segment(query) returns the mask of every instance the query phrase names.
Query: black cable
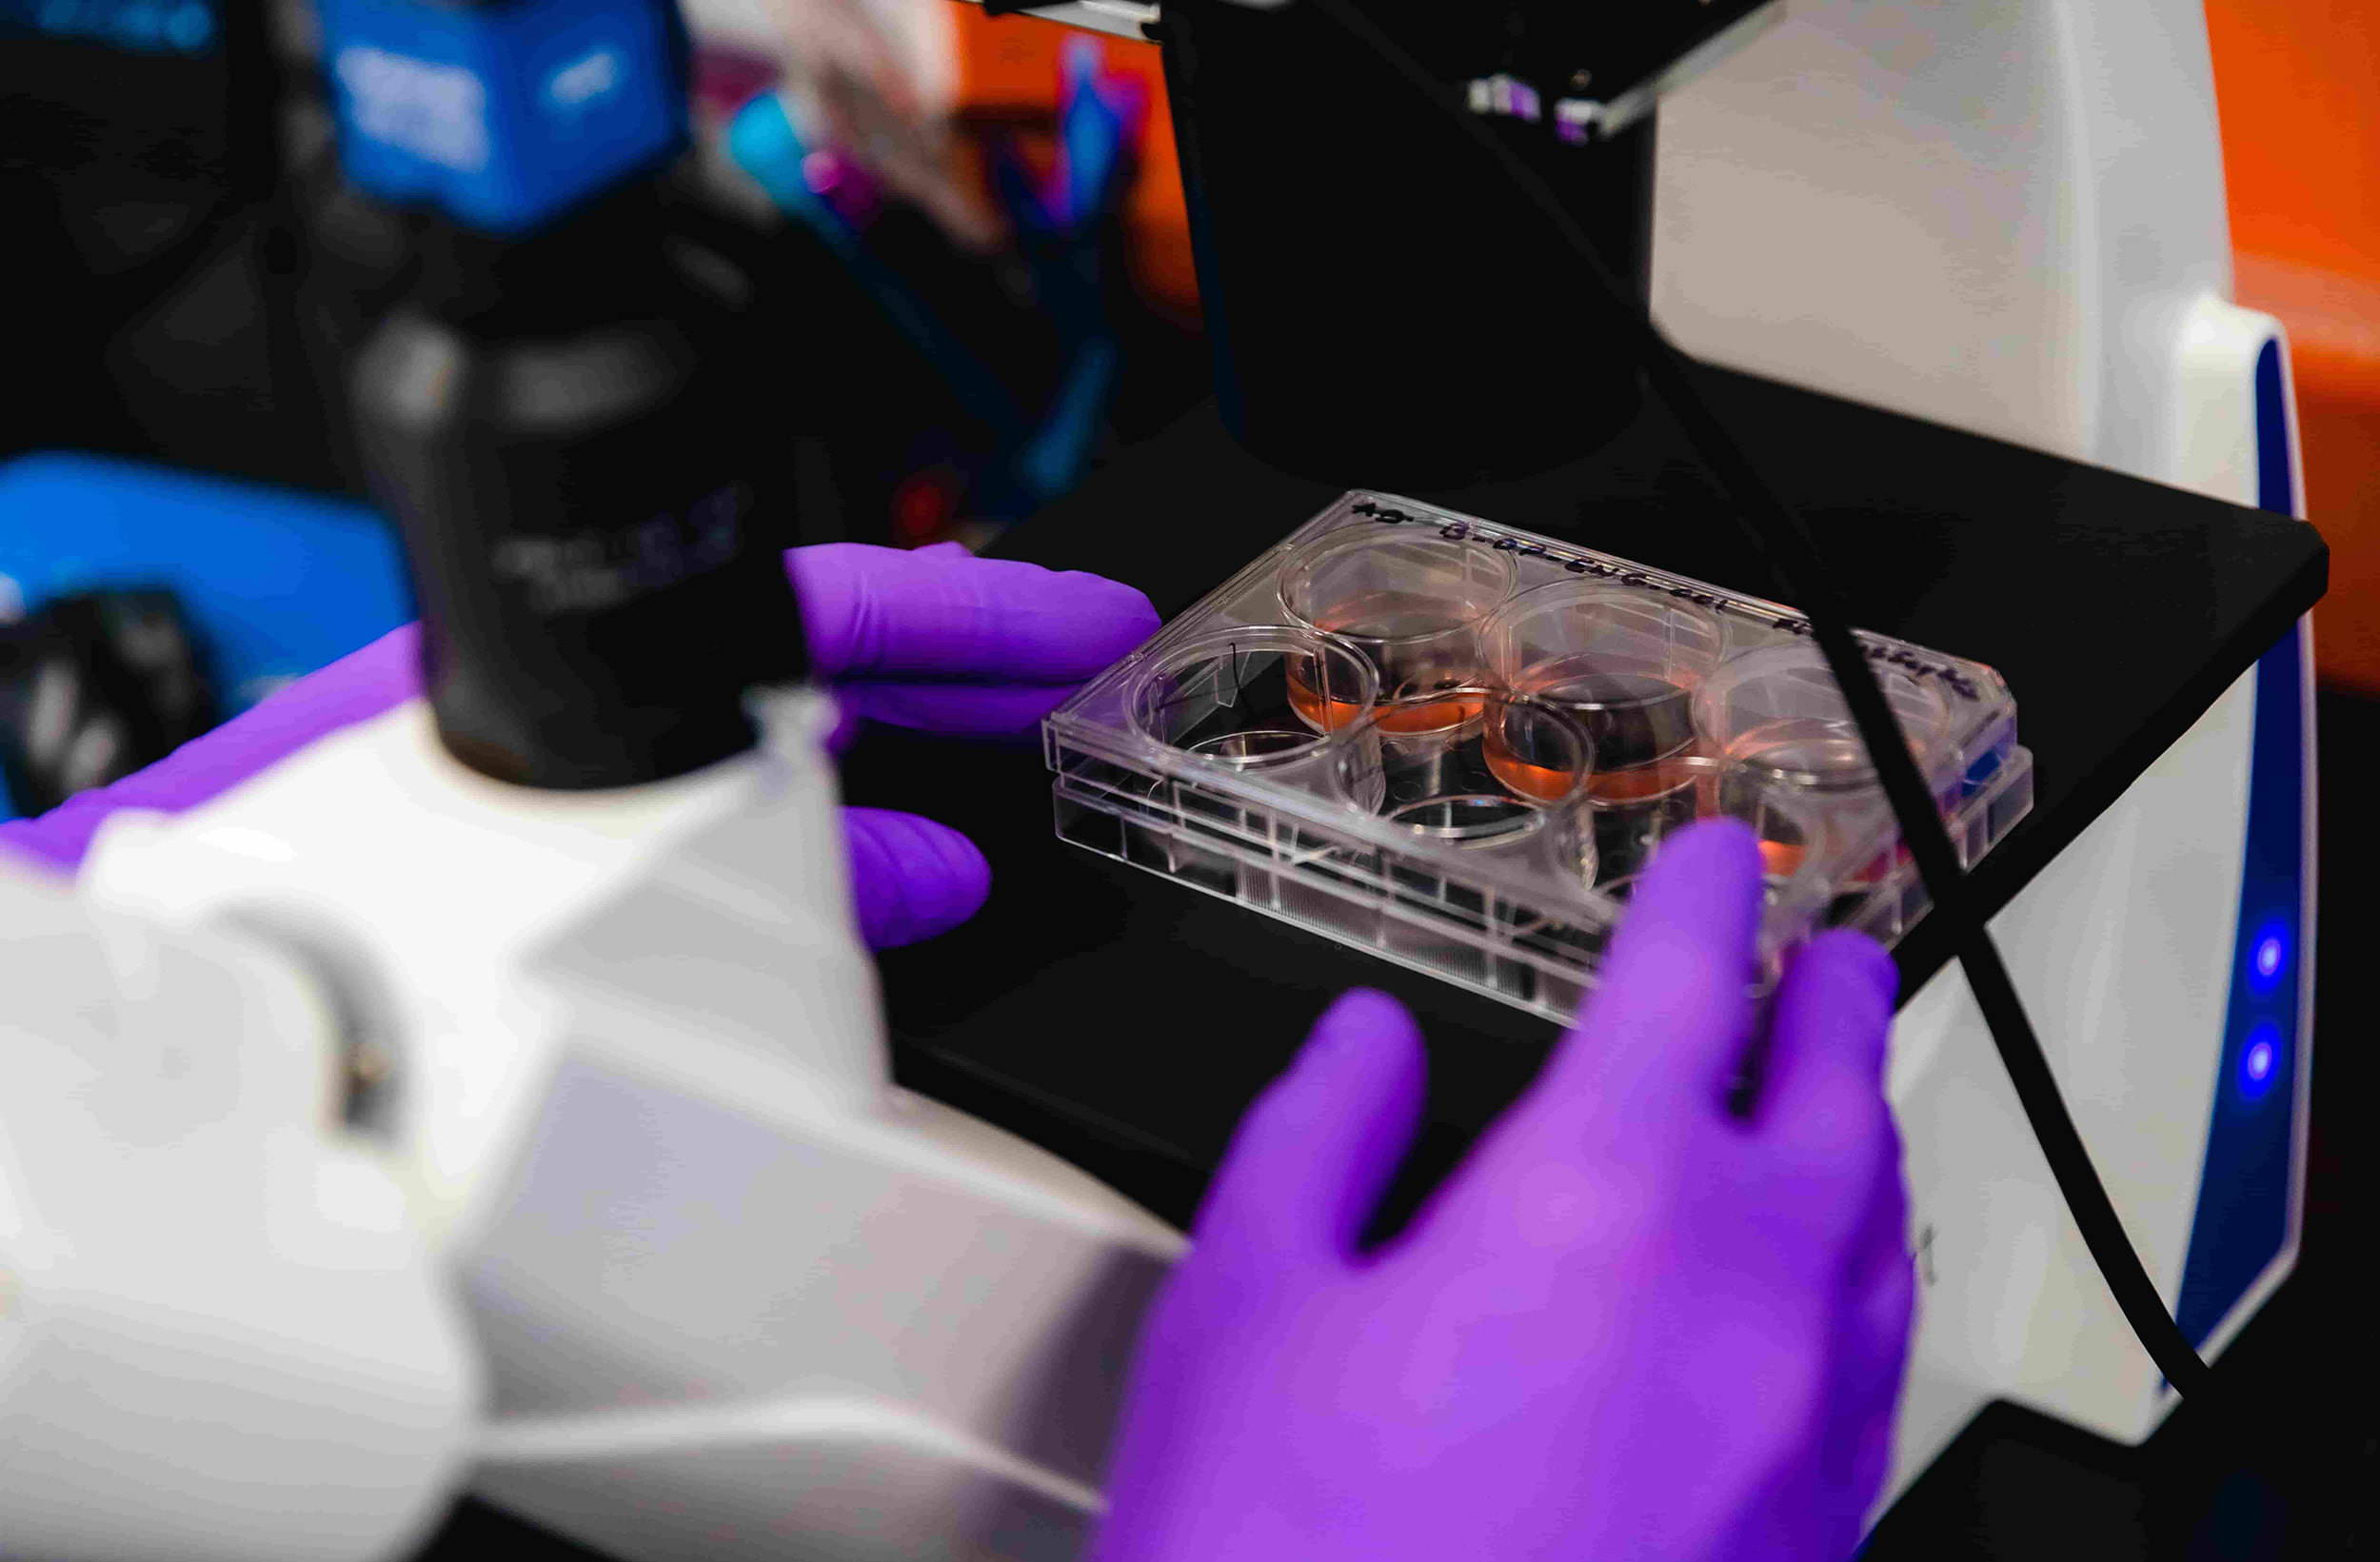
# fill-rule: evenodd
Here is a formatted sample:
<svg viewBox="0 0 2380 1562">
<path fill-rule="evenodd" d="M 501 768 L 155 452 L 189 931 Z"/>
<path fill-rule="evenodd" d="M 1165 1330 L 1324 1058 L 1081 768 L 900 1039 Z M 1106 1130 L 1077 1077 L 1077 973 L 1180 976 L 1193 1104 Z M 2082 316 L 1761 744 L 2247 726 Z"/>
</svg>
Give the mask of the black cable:
<svg viewBox="0 0 2380 1562">
<path fill-rule="evenodd" d="M 1803 614 L 1853 715 L 1937 918 L 1949 919 L 1963 968 L 2033 1131 L 2081 1235 L 2127 1321 L 2173 1389 L 2184 1397 L 2211 1388 L 2211 1373 L 2173 1319 L 2132 1247 L 2065 1104 L 2042 1048 L 1988 929 L 1972 909 L 1970 887 L 1932 796 L 1846 616 L 1820 550 L 1805 523 L 1769 484 L 1694 383 L 1697 366 L 1675 346 L 1613 276 L 1596 247 L 1551 188 L 1409 55 L 1345 0 L 1306 0 L 1399 74 L 1494 159 L 1577 256 L 1616 335 L 1629 344 L 1657 396 L 1676 420 L 1694 452 L 1723 489 L 1789 601 Z"/>
</svg>

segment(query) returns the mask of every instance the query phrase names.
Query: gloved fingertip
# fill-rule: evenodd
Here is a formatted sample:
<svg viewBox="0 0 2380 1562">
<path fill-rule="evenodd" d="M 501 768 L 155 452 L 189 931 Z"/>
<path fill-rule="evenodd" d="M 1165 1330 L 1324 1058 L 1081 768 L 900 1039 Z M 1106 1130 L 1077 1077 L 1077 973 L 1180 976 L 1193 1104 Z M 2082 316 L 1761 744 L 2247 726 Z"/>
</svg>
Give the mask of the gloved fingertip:
<svg viewBox="0 0 2380 1562">
<path fill-rule="evenodd" d="M 1692 1132 L 1706 1120 L 1716 1083 L 1735 1077 L 1754 1013 L 1752 999 L 1761 907 L 1761 862 L 1756 835 L 1735 819 L 1716 819 L 1695 823 L 1666 839 L 1629 900 L 1592 994 L 1553 1058 L 1527 1094 L 1516 1118 L 1561 1137 L 1613 1113 L 1636 1114 L 1648 1124 Z"/>
<path fill-rule="evenodd" d="M 1750 967 L 1761 911 L 1761 861 L 1756 835 L 1740 821 L 1723 818 L 1695 822 L 1664 841 L 1632 895 L 1615 938 L 1607 972 L 1629 972 L 1639 966 L 1658 966 L 1691 954 L 1697 964 L 1709 961 Z"/>
<path fill-rule="evenodd" d="M 1082 572 L 1059 573 L 1027 562 L 977 558 L 956 544 L 913 551 L 855 544 L 825 544 L 792 549 L 784 556 L 819 675 L 973 682 L 1066 683 L 1093 676 L 1155 631 L 1159 621 L 1145 596 L 1130 586 Z"/>
<path fill-rule="evenodd" d="M 1758 837 L 1749 824 L 1735 818 L 1723 816 L 1697 821 L 1663 840 L 1631 903 L 1640 905 L 1648 895 L 1708 893 L 1707 885 L 1749 880 L 1755 882 L 1761 870 Z"/>
<path fill-rule="evenodd" d="M 1897 975 L 1891 958 L 1871 939 L 1850 930 L 1834 930 L 1814 939 L 1790 957 L 1769 1018 L 1760 1097 L 1755 1117 L 1762 1139 L 1784 1162 L 1857 1181 L 1887 1169 L 1898 1150 L 1886 1093 Z"/>
<path fill-rule="evenodd" d="M 1696 822 L 1664 841 L 1632 896 L 1606 962 L 1605 994 L 1686 981 L 1723 980 L 1718 972 L 1741 968 L 1749 980 L 1762 904 L 1760 890 L 1762 868 L 1756 835 L 1740 821 L 1723 818 Z"/>
<path fill-rule="evenodd" d="M 1358 988 L 1337 998 L 1315 1024 L 1291 1068 L 1273 1083 L 1241 1125 L 1200 1216 L 1200 1238 L 1239 1240 L 1283 1254 L 1299 1250 L 1350 1261 L 1375 1206 L 1403 1157 L 1418 1124 L 1425 1097 L 1425 1058 L 1418 1028 L 1403 1005 L 1381 992 Z"/>
<path fill-rule="evenodd" d="M 1154 635 L 1163 622 L 1146 595 L 1134 586 L 1096 574 L 1072 570 L 1052 576 L 1053 599 L 1080 638 L 1081 666 L 1072 676 L 1089 676 Z"/>
<path fill-rule="evenodd" d="M 1333 1002 L 1317 1021 L 1297 1059 L 1299 1073 L 1340 1067 L 1369 1050 L 1419 1051 L 1419 1030 L 1403 1004 L 1380 990 L 1360 987 L 1348 990 Z"/>
<path fill-rule="evenodd" d="M 1873 939 L 1854 930 L 1836 928 L 1814 938 L 1790 959 L 1778 990 L 1775 1031 L 1781 1025 L 1795 1032 L 1834 1038 L 1830 1051 L 1856 1050 L 1844 1062 L 1870 1076 L 1882 1068 L 1899 989 L 1899 972 L 1892 957 Z"/>
<path fill-rule="evenodd" d="M 863 939 L 874 949 L 895 948 L 937 936 L 965 921 L 985 902 L 991 887 L 991 867 L 980 849 L 960 831 L 919 816 L 887 810 L 845 808 L 844 821 L 855 913 Z"/>
<path fill-rule="evenodd" d="M 1868 992 L 1888 1015 L 1897 1006 L 1901 982 L 1899 968 L 1892 954 L 1874 939 L 1855 929 L 1837 927 L 1817 935 L 1795 957 L 1796 964 L 1807 959 L 1831 970 L 1839 970 L 1844 982 Z"/>
</svg>

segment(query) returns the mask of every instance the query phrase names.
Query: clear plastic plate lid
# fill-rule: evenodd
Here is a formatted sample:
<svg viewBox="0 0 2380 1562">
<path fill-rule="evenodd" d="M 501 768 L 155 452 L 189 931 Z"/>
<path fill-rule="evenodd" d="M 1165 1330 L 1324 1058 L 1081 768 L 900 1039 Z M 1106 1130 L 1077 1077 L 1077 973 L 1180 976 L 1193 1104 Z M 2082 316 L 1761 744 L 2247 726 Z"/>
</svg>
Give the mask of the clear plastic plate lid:
<svg viewBox="0 0 2380 1562">
<path fill-rule="evenodd" d="M 1295 531 L 1069 700 L 1044 723 L 1061 837 L 1557 1018 L 1575 1009 L 1636 878 L 1676 828 L 1719 814 L 1745 820 L 1759 837 L 1768 883 L 1761 948 L 1767 960 L 1821 924 L 1854 924 L 1891 941 L 1925 910 L 1867 754 L 1804 621 L 1788 607 L 1574 545 L 1393 496 L 1356 491 Z M 1889 702 L 1968 862 L 1988 850 L 2031 805 L 2030 758 L 2015 743 L 2014 704 L 1998 674 L 1979 663 L 1863 632 Z"/>
</svg>

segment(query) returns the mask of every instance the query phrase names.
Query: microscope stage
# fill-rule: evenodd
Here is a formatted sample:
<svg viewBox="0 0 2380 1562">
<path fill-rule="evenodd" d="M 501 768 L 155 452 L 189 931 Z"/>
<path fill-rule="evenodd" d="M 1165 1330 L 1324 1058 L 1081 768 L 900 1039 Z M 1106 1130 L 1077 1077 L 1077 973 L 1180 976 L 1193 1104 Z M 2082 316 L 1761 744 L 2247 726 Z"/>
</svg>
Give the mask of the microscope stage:
<svg viewBox="0 0 2380 1562">
<path fill-rule="evenodd" d="M 1171 1220 L 1185 1221 L 1241 1110 L 1280 1068 L 1329 998 L 1355 984 L 1387 989 L 1413 1008 L 1431 1042 L 1431 1127 L 1389 1204 L 1392 1218 L 1531 1078 L 1555 1032 L 1544 1020 L 1067 845 L 1052 833 L 1049 778 L 1036 743 L 967 756 L 965 791 L 925 784 L 952 770 L 922 759 L 922 740 L 881 731 L 860 745 L 846 771 L 851 801 L 915 809 L 966 830 L 994 866 L 992 902 L 963 929 L 883 959 L 897 1070 L 905 1083 L 1042 1142 Z M 2322 594 L 2328 555 L 2314 528 L 2291 520 L 1771 382 L 1715 372 L 1713 392 L 1772 480 L 1803 510 L 1838 570 L 1857 624 L 1991 664 L 2008 679 L 2036 766 L 2034 809 L 1976 872 L 1985 915 L 2002 906 L 2205 712 Z M 1242 452 L 1205 406 L 1004 538 L 1002 555 L 1105 574 L 1140 586 L 1170 617 L 1365 475 L 1327 484 L 1282 476 Z M 1778 595 L 1756 551 L 1664 414 L 1649 406 L 1622 435 L 1588 459 L 1541 476 L 1415 496 L 1755 594 Z M 1897 946 L 1909 993 L 1950 958 L 1946 929 L 1926 920 Z"/>
</svg>

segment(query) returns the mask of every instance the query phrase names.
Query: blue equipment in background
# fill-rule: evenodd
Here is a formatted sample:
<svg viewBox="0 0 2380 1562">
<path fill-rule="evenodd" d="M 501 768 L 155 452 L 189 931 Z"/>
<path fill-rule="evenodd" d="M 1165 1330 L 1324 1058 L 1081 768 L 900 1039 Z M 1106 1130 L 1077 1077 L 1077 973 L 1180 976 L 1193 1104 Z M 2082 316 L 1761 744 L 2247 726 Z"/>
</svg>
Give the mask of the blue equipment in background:
<svg viewBox="0 0 2380 1562">
<path fill-rule="evenodd" d="M 0 0 L 0 34 L 12 30 L 53 37 L 98 43 L 137 52 L 194 54 L 215 44 L 221 26 L 214 0 Z"/>
<path fill-rule="evenodd" d="M 684 61 L 672 10 L 652 0 L 498 0 L 494 3 L 429 4 L 417 0 L 321 0 L 325 71 L 334 93 L 342 161 L 354 185 L 384 201 L 432 203 L 462 222 L 493 234 L 522 234 L 635 172 L 661 168 L 681 150 L 685 136 Z"/>
<path fill-rule="evenodd" d="M 410 612 L 397 541 L 384 519 L 364 506 L 303 493 L 79 454 L 37 452 L 0 465 L 0 616 L 16 617 L 56 598 L 108 587 L 165 588 L 176 597 L 202 642 L 208 671 L 228 711 L 242 710 L 283 683 L 314 670 L 406 622 Z M 12 810 L 0 799 L 0 818 Z"/>
<path fill-rule="evenodd" d="M 808 187 L 806 166 L 811 151 L 781 94 L 764 91 L 741 109 L 726 131 L 728 153 L 783 214 L 813 233 L 945 383 L 959 407 L 982 425 L 995 446 L 989 470 L 979 474 L 978 506 L 1023 514 L 1071 489 L 1083 474 L 1121 366 L 1100 249 L 1124 197 L 1141 106 L 1130 97 L 1130 84 L 1106 79 L 1096 45 L 1078 38 L 1062 56 L 1056 168 L 1045 178 L 1029 173 L 1010 145 L 992 150 L 992 185 L 1033 277 L 1033 308 L 1056 333 L 1064 367 L 1041 406 L 1021 405 L 1017 392 L 967 337 L 966 321 L 949 319 L 899 267 L 875 252 L 868 236 Z"/>
</svg>

